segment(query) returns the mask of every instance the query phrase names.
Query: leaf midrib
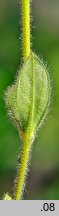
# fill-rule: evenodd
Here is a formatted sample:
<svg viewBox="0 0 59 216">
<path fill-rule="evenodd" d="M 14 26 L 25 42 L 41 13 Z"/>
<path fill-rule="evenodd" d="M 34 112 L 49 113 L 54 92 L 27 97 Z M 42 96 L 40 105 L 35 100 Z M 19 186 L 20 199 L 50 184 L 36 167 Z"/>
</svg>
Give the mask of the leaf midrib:
<svg viewBox="0 0 59 216">
<path fill-rule="evenodd" d="M 32 95 L 32 99 L 31 103 L 32 101 L 31 111 L 31 115 L 30 128 L 31 133 L 32 133 L 34 128 L 33 127 L 34 116 L 35 102 L 35 82 L 34 69 L 34 59 L 32 54 L 31 58 L 31 62 L 32 74 L 32 89 L 31 87 Z"/>
</svg>

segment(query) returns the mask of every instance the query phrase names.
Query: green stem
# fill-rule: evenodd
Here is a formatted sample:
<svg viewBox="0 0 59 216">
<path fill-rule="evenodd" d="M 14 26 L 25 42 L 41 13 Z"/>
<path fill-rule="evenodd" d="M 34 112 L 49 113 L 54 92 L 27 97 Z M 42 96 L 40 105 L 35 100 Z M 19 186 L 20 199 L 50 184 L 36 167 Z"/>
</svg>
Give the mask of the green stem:
<svg viewBox="0 0 59 216">
<path fill-rule="evenodd" d="M 21 0 L 22 2 L 22 41 L 23 45 L 22 43 L 23 56 L 25 62 L 26 60 L 30 54 L 30 0 Z"/>
<path fill-rule="evenodd" d="M 21 200 L 23 195 L 24 188 L 25 184 L 25 180 L 27 172 L 28 167 L 29 155 L 30 155 L 31 143 L 26 137 L 25 140 L 23 144 L 23 147 L 21 157 L 21 161 L 19 165 L 18 170 L 16 182 L 15 188 L 14 199 L 17 200 Z"/>
<path fill-rule="evenodd" d="M 22 199 L 25 182 L 25 179 L 27 171 L 28 164 L 30 151 L 31 146 L 31 142 L 29 140 L 30 136 L 30 134 L 28 139 L 28 136 L 23 137 L 23 147 L 21 157 L 21 162 L 18 168 L 17 176 L 16 181 L 15 189 L 14 198 L 16 200 L 20 200 Z M 21 0 L 22 2 L 22 33 L 23 45 L 22 50 L 23 48 L 23 55 L 24 63 L 30 54 L 30 0 Z"/>
</svg>

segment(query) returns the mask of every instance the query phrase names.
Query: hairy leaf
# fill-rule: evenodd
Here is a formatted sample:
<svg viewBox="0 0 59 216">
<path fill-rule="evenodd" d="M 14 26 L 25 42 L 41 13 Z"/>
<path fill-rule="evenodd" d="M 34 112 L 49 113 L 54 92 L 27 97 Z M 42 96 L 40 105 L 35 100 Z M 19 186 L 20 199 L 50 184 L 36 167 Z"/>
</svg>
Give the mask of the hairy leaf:
<svg viewBox="0 0 59 216">
<path fill-rule="evenodd" d="M 18 73 L 18 76 L 16 82 L 15 80 L 15 84 L 8 88 L 7 92 L 6 93 L 6 102 L 8 107 L 12 114 L 12 115 L 18 124 L 20 128 L 21 131 L 22 129 L 22 132 L 26 132 L 32 134 L 33 136 L 36 132 L 42 121 L 43 120 L 46 113 L 49 105 L 51 88 L 50 87 L 50 80 L 47 68 L 39 58 L 33 53 L 31 53 L 31 54 L 27 60 L 23 65 L 21 69 Z"/>
</svg>

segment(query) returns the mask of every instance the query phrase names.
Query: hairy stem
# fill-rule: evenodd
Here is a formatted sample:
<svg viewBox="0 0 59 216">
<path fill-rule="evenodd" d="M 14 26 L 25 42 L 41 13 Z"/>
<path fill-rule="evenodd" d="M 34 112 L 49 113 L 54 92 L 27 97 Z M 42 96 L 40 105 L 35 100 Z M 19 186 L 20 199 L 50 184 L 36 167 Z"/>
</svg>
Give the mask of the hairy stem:
<svg viewBox="0 0 59 216">
<path fill-rule="evenodd" d="M 18 167 L 18 170 L 17 175 L 15 188 L 14 199 L 17 200 L 21 200 L 23 195 L 23 192 L 25 184 L 25 179 L 28 167 L 29 156 L 30 154 L 31 142 L 29 141 L 30 135 L 29 138 L 26 136 L 24 137 L 23 138 L 23 147 L 21 157 L 21 162 Z M 22 39 L 23 45 L 22 43 L 23 57 L 24 63 L 30 54 L 30 0 L 21 0 L 22 4 Z"/>
<path fill-rule="evenodd" d="M 23 144 L 23 147 L 21 157 L 21 161 L 18 168 L 17 176 L 15 188 L 14 199 L 17 200 L 21 200 L 23 195 L 24 188 L 25 184 L 25 180 L 28 168 L 29 154 L 30 156 L 31 143 L 26 137 L 25 140 Z"/>
<path fill-rule="evenodd" d="M 30 0 L 21 0 L 22 2 L 22 41 L 23 45 L 22 43 L 23 57 L 24 61 L 26 61 L 26 60 L 30 54 Z"/>
</svg>

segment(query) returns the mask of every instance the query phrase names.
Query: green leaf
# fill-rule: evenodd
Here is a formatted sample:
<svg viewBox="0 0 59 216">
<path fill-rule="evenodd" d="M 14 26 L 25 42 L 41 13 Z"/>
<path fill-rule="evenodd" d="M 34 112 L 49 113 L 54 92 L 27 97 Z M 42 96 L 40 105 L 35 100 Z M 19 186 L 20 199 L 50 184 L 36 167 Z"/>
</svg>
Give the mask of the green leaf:
<svg viewBox="0 0 59 216">
<path fill-rule="evenodd" d="M 50 80 L 47 68 L 39 58 L 33 53 L 31 53 L 31 54 L 27 60 L 23 65 L 21 69 L 22 70 L 19 70 L 17 78 L 14 84 L 10 87 L 8 89 L 6 93 L 6 103 L 14 118 L 23 133 L 30 133 L 32 137 L 33 137 L 45 116 L 49 106 L 51 90 L 50 84 Z"/>
</svg>

